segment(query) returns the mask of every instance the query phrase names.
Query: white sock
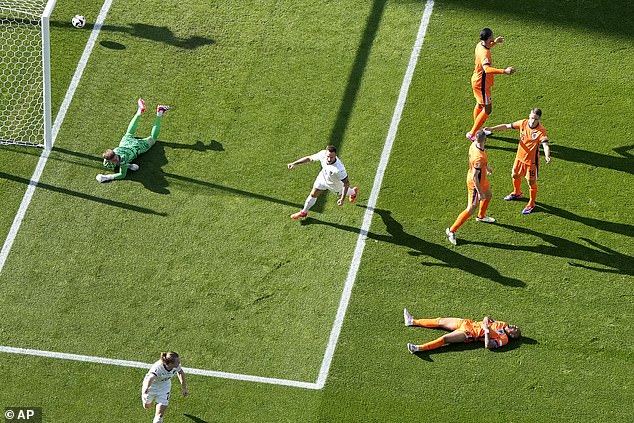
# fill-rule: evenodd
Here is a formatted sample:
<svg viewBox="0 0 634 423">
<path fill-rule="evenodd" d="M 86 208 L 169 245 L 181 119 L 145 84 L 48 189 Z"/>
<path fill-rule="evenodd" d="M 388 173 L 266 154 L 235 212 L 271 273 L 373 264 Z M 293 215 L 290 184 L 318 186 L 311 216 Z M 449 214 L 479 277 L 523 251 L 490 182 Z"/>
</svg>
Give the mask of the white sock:
<svg viewBox="0 0 634 423">
<path fill-rule="evenodd" d="M 351 197 L 355 192 L 353 188 L 351 188 L 353 187 L 349 188 L 346 194 L 349 197 Z"/>
<path fill-rule="evenodd" d="M 162 416 L 155 415 L 153 422 L 154 423 L 162 423 L 163 419 Z"/>
<path fill-rule="evenodd" d="M 317 198 L 313 197 L 310 195 L 309 195 L 306 200 L 304 205 L 303 212 L 308 212 L 316 202 L 317 200 Z"/>
</svg>

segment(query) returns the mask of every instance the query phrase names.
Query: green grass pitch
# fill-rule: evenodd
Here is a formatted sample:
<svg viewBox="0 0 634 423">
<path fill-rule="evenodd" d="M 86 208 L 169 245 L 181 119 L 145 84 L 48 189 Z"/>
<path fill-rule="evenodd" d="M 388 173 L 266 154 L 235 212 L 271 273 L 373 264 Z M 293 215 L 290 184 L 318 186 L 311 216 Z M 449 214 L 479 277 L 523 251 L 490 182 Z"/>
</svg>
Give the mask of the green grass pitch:
<svg viewBox="0 0 634 423">
<path fill-rule="evenodd" d="M 185 367 L 313 383 L 317 379 L 378 165 L 425 4 L 415 0 L 113 1 L 0 277 L 0 345 L 151 363 L 166 349 L 180 352 Z M 165 422 L 430 421 L 465 422 L 624 422 L 633 421 L 634 321 L 634 139 L 631 125 L 634 64 L 634 19 L 629 1 L 495 1 L 436 0 L 385 175 L 361 263 L 325 387 L 319 390 L 189 375 L 190 396 L 182 399 L 175 379 Z M 465 206 L 466 132 L 471 127 L 474 102 L 469 83 L 478 31 L 487 25 L 507 41 L 493 49 L 494 67 L 516 66 L 517 74 L 497 76 L 490 125 L 525 118 L 531 108 L 540 106 L 551 143 L 552 164 L 541 163 L 537 212 L 522 216 L 523 202 L 505 202 L 517 140 L 516 131 L 502 132 L 488 141 L 493 199 L 488 212 L 499 224 L 466 223 L 458 233 L 458 247 L 450 246 L 443 232 Z M 144 369 L 0 353 L 0 407 L 38 406 L 47 422 L 152 421 L 152 412 L 141 408 L 139 393 Z M 441 335 L 439 330 L 403 327 L 402 307 L 421 317 L 447 316 L 480 318 L 486 314 L 520 326 L 525 337 L 493 353 L 475 345 L 453 345 L 420 357 L 407 353 L 406 342 L 422 343 Z M 51 23 L 54 117 L 58 112 L 102 3 L 58 0 Z M 98 184 L 103 149 L 116 146 L 134 112 L 138 96 L 148 104 L 138 135 L 149 134 L 156 104 L 170 104 L 157 145 L 137 161 L 142 168 L 123 181 Z M 332 194 L 320 201 L 304 222 L 288 219 L 303 203 L 320 165 L 303 165 L 289 172 L 285 164 L 322 148 L 334 143 L 360 195 L 356 203 L 338 207 Z M 41 153 L 33 148 L 4 147 L 0 151 L 0 238 L 6 238 Z M 73 29 L 69 19 L 79 12 L 88 18 L 85 29 Z"/>
</svg>

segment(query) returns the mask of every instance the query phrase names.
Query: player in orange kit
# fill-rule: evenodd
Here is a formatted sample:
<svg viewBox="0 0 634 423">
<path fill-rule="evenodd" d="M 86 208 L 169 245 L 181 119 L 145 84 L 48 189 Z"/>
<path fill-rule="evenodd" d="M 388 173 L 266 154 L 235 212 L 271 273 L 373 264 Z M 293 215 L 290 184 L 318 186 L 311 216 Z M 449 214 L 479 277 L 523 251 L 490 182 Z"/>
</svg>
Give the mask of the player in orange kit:
<svg viewBox="0 0 634 423">
<path fill-rule="evenodd" d="M 469 132 L 465 136 L 473 142 L 475 139 L 475 134 L 485 123 L 492 110 L 491 101 L 492 101 L 491 88 L 494 84 L 494 74 L 505 74 L 509 75 L 515 72 L 515 68 L 511 66 L 503 69 L 493 68 L 491 64 L 491 53 L 490 48 L 494 45 L 504 42 L 504 37 L 498 37 L 493 40 L 493 31 L 488 28 L 484 28 L 480 33 L 480 42 L 476 45 L 475 52 L 475 64 L 474 71 L 471 78 L 471 82 L 476 103 L 473 113 L 474 124 Z"/>
<path fill-rule="evenodd" d="M 514 200 L 522 197 L 521 186 L 521 177 L 524 176 L 527 180 L 529 184 L 529 202 L 523 210 L 521 214 L 530 214 L 534 210 L 537 191 L 538 187 L 537 183 L 539 166 L 539 146 L 543 146 L 546 163 L 550 163 L 551 159 L 550 154 L 549 140 L 545 128 L 539 121 L 541 117 L 542 113 L 541 109 L 535 108 L 530 111 L 529 118 L 506 124 L 502 124 L 484 129 L 485 134 L 489 134 L 493 131 L 499 130 L 518 129 L 520 133 L 520 138 L 517 152 L 512 171 L 512 176 L 514 191 L 505 197 L 504 200 Z"/>
<path fill-rule="evenodd" d="M 446 228 L 446 234 L 450 242 L 456 246 L 456 237 L 455 233 L 459 227 L 467 221 L 475 212 L 479 205 L 478 214 L 476 218 L 476 222 L 494 223 L 496 220 L 490 217 L 485 214 L 490 202 L 492 195 L 487 175 L 492 173 L 492 169 L 488 165 L 488 160 L 486 152 L 484 148 L 486 141 L 486 137 L 483 130 L 480 130 L 476 133 L 475 140 L 470 146 L 469 151 L 469 170 L 467 174 L 468 203 L 467 207 L 458 217 L 454 223 L 450 228 Z"/>
<path fill-rule="evenodd" d="M 510 338 L 520 338 L 521 332 L 517 326 L 509 325 L 504 322 L 494 320 L 487 316 L 484 317 L 482 321 L 474 321 L 469 319 L 453 318 L 414 319 L 407 309 L 404 309 L 404 324 L 407 326 L 418 326 L 430 328 L 440 328 L 452 331 L 433 341 L 420 345 L 408 343 L 408 350 L 412 353 L 431 350 L 438 348 L 448 343 L 457 343 L 478 341 L 484 343 L 485 348 L 491 349 L 501 347 L 507 344 Z"/>
</svg>

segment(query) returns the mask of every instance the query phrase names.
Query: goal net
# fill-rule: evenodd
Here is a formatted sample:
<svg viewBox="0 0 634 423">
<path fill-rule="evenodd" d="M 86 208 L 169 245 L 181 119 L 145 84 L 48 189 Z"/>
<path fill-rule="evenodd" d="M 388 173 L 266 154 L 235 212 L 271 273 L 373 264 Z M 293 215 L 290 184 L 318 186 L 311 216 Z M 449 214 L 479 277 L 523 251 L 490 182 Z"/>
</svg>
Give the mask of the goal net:
<svg viewBox="0 0 634 423">
<path fill-rule="evenodd" d="M 50 36 L 49 19 L 56 0 L 0 0 L 0 144 L 14 144 L 52 148 L 50 76 Z"/>
</svg>

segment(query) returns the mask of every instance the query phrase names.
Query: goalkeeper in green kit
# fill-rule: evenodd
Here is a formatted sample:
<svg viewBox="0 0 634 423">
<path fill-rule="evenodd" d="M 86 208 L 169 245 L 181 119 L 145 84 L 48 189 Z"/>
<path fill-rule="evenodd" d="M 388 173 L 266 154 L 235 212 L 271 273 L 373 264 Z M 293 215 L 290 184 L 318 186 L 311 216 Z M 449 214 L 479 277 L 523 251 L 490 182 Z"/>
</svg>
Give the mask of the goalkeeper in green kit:
<svg viewBox="0 0 634 423">
<path fill-rule="evenodd" d="M 134 136 L 136 132 L 140 116 L 146 109 L 144 101 L 139 98 L 137 111 L 129 125 L 126 133 L 120 142 L 119 146 L 113 149 L 106 149 L 102 155 L 104 160 L 103 166 L 107 168 L 112 169 L 118 173 L 112 174 L 98 174 L 95 179 L 99 182 L 103 182 L 124 179 L 128 170 L 136 171 L 140 166 L 131 162 L 141 154 L 147 152 L 157 141 L 160 130 L 161 119 L 164 112 L 170 110 L 170 106 L 160 105 L 157 108 L 157 115 L 150 136 L 146 138 L 138 138 Z"/>
</svg>

